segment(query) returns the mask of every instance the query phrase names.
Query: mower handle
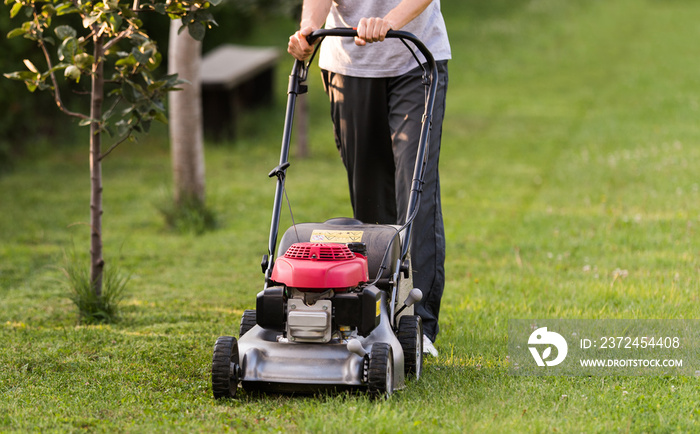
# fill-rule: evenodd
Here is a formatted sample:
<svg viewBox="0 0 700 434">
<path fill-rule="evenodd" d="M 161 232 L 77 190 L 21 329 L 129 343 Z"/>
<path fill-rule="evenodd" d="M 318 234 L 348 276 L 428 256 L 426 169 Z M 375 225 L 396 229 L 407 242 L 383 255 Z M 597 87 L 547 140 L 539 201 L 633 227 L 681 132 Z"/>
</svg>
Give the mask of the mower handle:
<svg viewBox="0 0 700 434">
<path fill-rule="evenodd" d="M 357 28 L 329 28 L 327 29 L 318 29 L 306 36 L 306 39 L 309 44 L 314 44 L 317 39 L 326 37 L 327 36 L 352 37 L 358 36 L 357 32 Z M 394 38 L 407 40 L 412 42 L 423 53 L 426 58 L 433 58 L 432 54 L 422 42 L 416 36 L 409 32 L 398 30 L 389 30 L 386 35 L 386 38 Z"/>
<path fill-rule="evenodd" d="M 432 54 L 425 44 L 412 33 L 399 30 L 388 30 L 386 38 L 400 39 L 412 54 L 419 66 L 424 68 L 424 84 L 428 86 L 428 91 L 426 95 L 426 104 L 423 121 L 423 126 L 420 137 L 420 142 L 409 200 L 405 224 L 407 242 L 403 243 L 402 258 L 406 256 L 410 243 L 411 223 L 417 212 L 419 204 L 419 197 L 422 187 L 427 155 L 427 144 L 432 121 L 432 112 L 437 90 L 437 84 L 438 74 L 437 65 Z M 308 43 L 313 44 L 327 36 L 350 37 L 357 37 L 357 28 L 331 28 L 315 30 L 306 37 Z M 309 66 L 297 60 L 293 69 L 301 73 L 300 81 L 305 81 Z M 410 41 L 424 56 L 427 64 L 427 68 L 422 64 L 406 41 Z"/>
<path fill-rule="evenodd" d="M 432 54 L 424 44 L 416 36 L 409 32 L 397 30 L 389 30 L 386 35 L 387 38 L 399 39 L 412 42 L 425 57 L 430 71 L 435 73 L 432 74 L 433 77 L 437 77 L 436 71 L 437 71 L 435 61 Z M 318 29 L 306 36 L 307 42 L 312 46 L 319 38 L 321 40 L 327 36 L 350 37 L 357 37 L 357 28 L 331 28 L 329 29 Z"/>
<path fill-rule="evenodd" d="M 425 70 L 424 83 L 428 87 L 417 156 L 414 171 L 404 229 L 406 242 L 402 244 L 401 258 L 406 258 L 410 244 L 412 222 L 418 210 L 425 168 L 427 164 L 428 141 L 432 120 L 432 113 L 437 91 L 438 70 L 437 65 L 431 52 L 416 36 L 409 32 L 396 30 L 388 30 L 386 38 L 400 39 L 412 53 L 417 62 Z M 262 268 L 265 275 L 265 288 L 269 282 L 274 262 L 279 226 L 279 222 L 286 170 L 290 166 L 288 161 L 294 110 L 297 95 L 306 93 L 306 86 L 302 84 L 306 81 L 310 64 L 317 51 L 314 51 L 308 62 L 296 59 L 289 78 L 288 97 L 281 151 L 280 156 L 280 163 L 269 175 L 277 177 L 277 185 L 273 210 L 268 250 L 268 255 L 263 256 Z M 312 44 L 328 36 L 349 37 L 357 37 L 357 30 L 353 28 L 331 28 L 316 30 L 306 36 L 307 43 Z M 427 68 L 422 64 L 406 41 L 410 41 L 424 56 L 427 64 Z"/>
</svg>

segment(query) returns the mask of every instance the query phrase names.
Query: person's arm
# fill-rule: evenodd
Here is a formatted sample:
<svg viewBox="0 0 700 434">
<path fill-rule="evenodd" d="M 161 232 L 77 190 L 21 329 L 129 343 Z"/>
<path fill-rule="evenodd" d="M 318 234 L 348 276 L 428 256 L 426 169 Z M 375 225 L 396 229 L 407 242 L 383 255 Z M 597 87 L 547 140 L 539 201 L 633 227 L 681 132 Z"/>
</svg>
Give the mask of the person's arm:
<svg viewBox="0 0 700 434">
<path fill-rule="evenodd" d="M 383 41 L 388 31 L 392 29 L 399 30 L 418 16 L 428 7 L 432 0 L 403 0 L 393 9 L 383 17 L 373 17 L 363 18 L 359 21 L 357 29 L 358 35 L 355 39 L 355 43 L 360 46 L 374 42 Z"/>
<path fill-rule="evenodd" d="M 330 10 L 332 0 L 304 0 L 300 25 L 300 30 L 294 33 L 289 39 L 288 48 L 288 52 L 298 60 L 305 60 L 313 53 L 314 47 L 306 42 L 306 38 L 310 33 L 321 28 L 325 22 Z"/>
</svg>

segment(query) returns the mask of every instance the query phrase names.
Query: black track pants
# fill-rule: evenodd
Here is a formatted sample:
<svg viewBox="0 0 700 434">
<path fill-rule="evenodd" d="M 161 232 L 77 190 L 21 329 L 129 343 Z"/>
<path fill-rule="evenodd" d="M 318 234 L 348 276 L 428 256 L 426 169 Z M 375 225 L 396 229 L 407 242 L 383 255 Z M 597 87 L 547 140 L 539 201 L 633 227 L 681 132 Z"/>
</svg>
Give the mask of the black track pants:
<svg viewBox="0 0 700 434">
<path fill-rule="evenodd" d="M 336 143 L 347 172 L 354 217 L 366 223 L 401 224 L 405 222 L 427 88 L 422 83 L 422 68 L 417 68 L 402 76 L 386 78 L 359 78 L 323 71 L 324 86 L 331 102 L 331 114 L 334 126 Z M 446 60 L 438 63 L 439 84 L 434 108 L 428 160 L 418 214 L 413 224 L 411 253 L 414 285 L 423 291 L 423 299 L 416 310 L 423 320 L 424 332 L 433 342 L 438 333 L 438 319 L 444 283 L 445 238 L 441 206 L 438 164 L 448 76 Z"/>
</svg>

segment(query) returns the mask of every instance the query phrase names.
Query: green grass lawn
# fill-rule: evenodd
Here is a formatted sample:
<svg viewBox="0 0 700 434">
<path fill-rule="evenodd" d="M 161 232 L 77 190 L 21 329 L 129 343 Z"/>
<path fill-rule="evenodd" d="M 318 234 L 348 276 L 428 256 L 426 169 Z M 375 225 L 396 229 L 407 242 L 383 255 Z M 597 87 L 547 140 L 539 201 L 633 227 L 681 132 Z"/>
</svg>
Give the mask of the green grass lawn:
<svg viewBox="0 0 700 434">
<path fill-rule="evenodd" d="M 51 153 L 0 177 L 0 431 L 187 432 L 254 431 L 331 432 L 650 432 L 697 431 L 700 412 L 698 377 L 519 377 L 508 374 L 507 320 L 521 318 L 697 318 L 700 289 L 700 31 L 700 2 L 688 0 L 519 0 L 442 2 L 453 46 L 447 116 L 444 127 L 441 173 L 447 236 L 447 280 L 438 342 L 440 358 L 427 360 L 423 378 L 384 402 L 350 394 L 296 397 L 240 393 L 237 400 L 217 402 L 211 398 L 210 369 L 213 343 L 220 334 L 236 334 L 243 309 L 252 308 L 263 281 L 259 263 L 266 250 L 274 185 L 266 175 L 278 163 L 287 65 L 280 68 L 278 105 L 245 122 L 246 136 L 235 143 L 207 146 L 208 197 L 219 218 L 219 229 L 198 237 L 166 230 L 156 207 L 170 198 L 170 163 L 164 129 L 125 147 L 106 160 L 104 233 L 107 267 L 117 265 L 132 276 L 119 323 L 81 327 L 61 279 L 62 258 L 73 250 L 88 258 L 88 156 L 82 147 Z M 314 72 L 311 85 L 312 158 L 292 161 L 287 186 L 296 221 L 316 221 L 350 213 L 344 171 L 334 148 L 325 99 Z M 283 228 L 292 222 L 285 214 Z"/>
</svg>

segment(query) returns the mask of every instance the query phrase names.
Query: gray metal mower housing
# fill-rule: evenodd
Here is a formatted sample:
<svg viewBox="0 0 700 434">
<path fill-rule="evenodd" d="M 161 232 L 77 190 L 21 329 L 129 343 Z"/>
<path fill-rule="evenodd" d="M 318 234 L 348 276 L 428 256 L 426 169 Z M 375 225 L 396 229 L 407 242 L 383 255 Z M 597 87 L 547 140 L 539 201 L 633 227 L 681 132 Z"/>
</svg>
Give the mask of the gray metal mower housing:
<svg viewBox="0 0 700 434">
<path fill-rule="evenodd" d="M 310 390 L 316 386 L 367 387 L 364 357 L 349 351 L 346 342 L 335 340 L 325 344 L 289 342 L 280 338 L 281 332 L 255 326 L 238 340 L 242 383 L 245 388 L 263 388 L 289 392 Z M 393 383 L 396 390 L 405 386 L 404 365 L 404 355 L 401 345 L 391 327 L 387 308 L 386 293 L 382 291 L 380 323 L 366 338 L 359 336 L 355 337 L 369 354 L 374 343 L 383 342 L 390 344 L 394 355 Z"/>
</svg>

